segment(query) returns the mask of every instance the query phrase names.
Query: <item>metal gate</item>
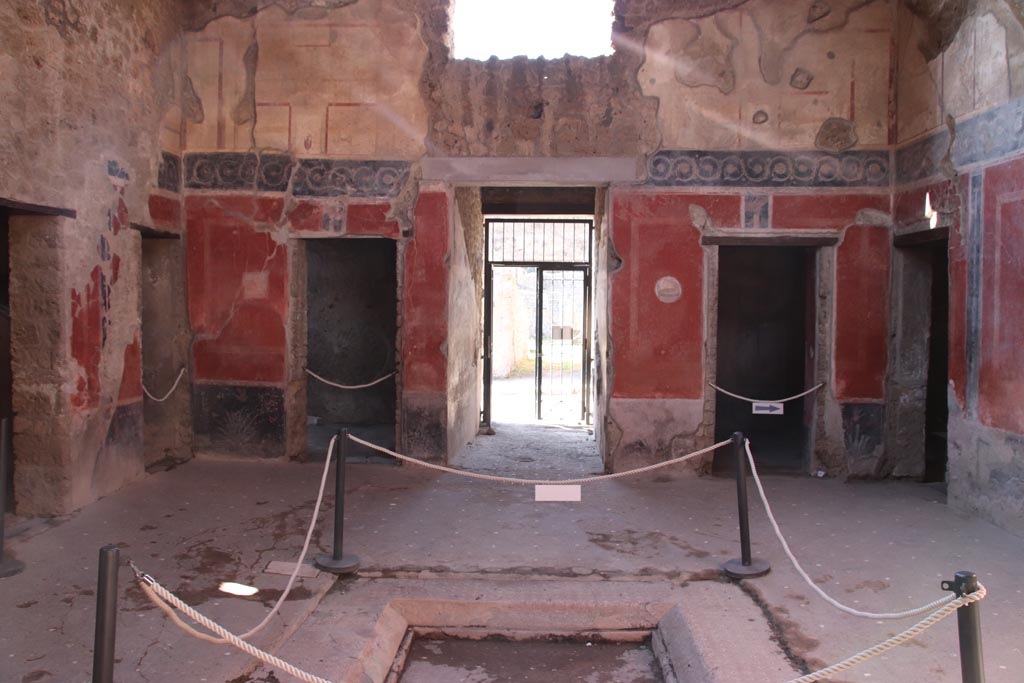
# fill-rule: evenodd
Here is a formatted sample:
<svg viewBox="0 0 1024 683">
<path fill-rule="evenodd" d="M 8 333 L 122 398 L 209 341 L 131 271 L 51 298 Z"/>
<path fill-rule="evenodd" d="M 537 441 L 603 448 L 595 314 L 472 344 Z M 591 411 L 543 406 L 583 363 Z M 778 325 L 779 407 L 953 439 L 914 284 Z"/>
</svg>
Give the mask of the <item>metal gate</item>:
<svg viewBox="0 0 1024 683">
<path fill-rule="evenodd" d="M 495 268 L 517 267 L 529 270 L 536 275 L 535 311 L 530 340 L 533 346 L 535 415 L 538 420 L 573 420 L 590 421 L 591 359 L 591 265 L 593 222 L 588 219 L 488 219 L 485 224 L 486 233 L 483 368 L 483 406 L 480 423 L 489 425 L 491 421 L 493 370 Z"/>
</svg>

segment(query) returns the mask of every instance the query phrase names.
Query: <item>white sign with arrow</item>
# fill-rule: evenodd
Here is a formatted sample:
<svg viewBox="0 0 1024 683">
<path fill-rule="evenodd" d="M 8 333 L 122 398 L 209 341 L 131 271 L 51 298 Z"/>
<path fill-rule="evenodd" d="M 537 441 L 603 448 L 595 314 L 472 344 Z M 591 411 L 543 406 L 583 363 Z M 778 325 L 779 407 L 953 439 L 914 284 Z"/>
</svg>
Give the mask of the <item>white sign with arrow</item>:
<svg viewBox="0 0 1024 683">
<path fill-rule="evenodd" d="M 780 402 L 753 402 L 752 407 L 753 414 L 762 415 L 784 415 L 784 403 Z"/>
</svg>

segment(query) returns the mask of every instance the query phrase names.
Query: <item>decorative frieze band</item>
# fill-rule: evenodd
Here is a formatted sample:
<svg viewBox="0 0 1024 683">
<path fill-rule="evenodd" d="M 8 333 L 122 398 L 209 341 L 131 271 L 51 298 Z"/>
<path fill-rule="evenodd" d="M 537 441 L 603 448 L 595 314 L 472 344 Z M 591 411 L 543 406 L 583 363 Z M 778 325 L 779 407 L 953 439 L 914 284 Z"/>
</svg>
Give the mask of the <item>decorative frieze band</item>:
<svg viewBox="0 0 1024 683">
<path fill-rule="evenodd" d="M 179 193 L 181 189 L 181 159 L 178 155 L 164 151 L 161 154 L 161 160 L 158 167 L 158 188 L 172 192 Z"/>
<path fill-rule="evenodd" d="M 651 156 L 648 162 L 648 184 L 658 186 L 780 187 L 871 187 L 888 186 L 890 179 L 890 154 L 886 151 L 853 151 L 835 154 L 813 151 L 806 152 L 764 151 L 714 151 L 662 150 Z"/>
<path fill-rule="evenodd" d="M 199 190 L 253 190 L 275 192 L 287 192 L 290 183 L 294 196 L 313 197 L 331 197 L 388 198 L 396 196 L 409 176 L 411 163 L 407 161 L 373 160 L 303 159 L 295 160 L 289 155 L 228 152 L 192 153 L 185 155 L 185 188 Z"/>
<path fill-rule="evenodd" d="M 276 191 L 282 192 L 286 190 L 292 173 L 293 161 L 290 155 L 229 152 L 217 152 L 213 153 L 191 153 L 185 155 L 185 186 L 189 189 L 212 190 L 243 190 Z"/>
<path fill-rule="evenodd" d="M 956 124 L 953 144 L 950 150 L 950 131 L 945 128 L 897 149 L 895 153 L 895 166 L 896 182 L 901 185 L 941 175 L 941 166 L 947 155 L 953 166 L 958 169 L 973 164 L 992 161 L 1024 151 L 1024 98 L 1019 98 L 962 121 Z"/>
<path fill-rule="evenodd" d="M 408 176 L 411 164 L 404 161 L 363 161 L 316 159 L 301 159 L 298 164 L 293 185 L 293 195 L 298 196 L 325 197 L 341 196 L 358 197 L 394 197 L 399 193 Z"/>
</svg>

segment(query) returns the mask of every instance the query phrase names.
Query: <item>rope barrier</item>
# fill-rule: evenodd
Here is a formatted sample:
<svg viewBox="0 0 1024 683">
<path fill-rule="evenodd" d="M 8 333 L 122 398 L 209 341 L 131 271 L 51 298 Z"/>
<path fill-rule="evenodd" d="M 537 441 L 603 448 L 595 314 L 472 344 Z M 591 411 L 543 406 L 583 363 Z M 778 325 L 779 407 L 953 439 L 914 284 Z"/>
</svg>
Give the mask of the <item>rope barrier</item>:
<svg viewBox="0 0 1024 683">
<path fill-rule="evenodd" d="M 305 372 L 326 385 L 345 390 L 356 390 L 370 387 L 380 383 L 388 379 L 397 374 L 397 372 L 392 372 L 384 376 L 364 384 L 352 385 L 344 385 L 330 381 L 315 373 L 307 368 Z"/>
<path fill-rule="evenodd" d="M 813 683 L 855 666 L 916 637 L 932 626 L 955 612 L 960 608 L 979 601 L 984 598 L 987 592 L 985 588 L 979 584 L 979 590 L 962 597 L 954 599 L 919 622 L 902 632 L 872 647 L 868 648 L 833 665 L 791 680 L 786 683 Z"/>
<path fill-rule="evenodd" d="M 309 548 L 322 501 L 332 457 L 338 436 L 333 436 L 329 445 L 316 501 L 314 507 L 312 518 L 305 537 L 303 546 L 286 586 L 273 607 L 260 623 L 248 631 L 238 636 L 230 634 L 232 638 L 243 640 L 253 636 L 263 629 L 278 612 L 291 591 Z M 167 602 L 192 616 L 189 607 L 164 588 L 162 592 L 152 587 L 160 585 L 152 577 L 142 572 L 134 563 L 130 562 L 131 567 L 142 585 L 143 590 L 153 603 L 170 617 L 176 625 L 190 635 L 199 639 L 216 644 L 235 643 L 226 636 L 216 638 L 198 631 L 180 619 Z M 204 623 L 197 618 L 198 623 Z"/>
<path fill-rule="evenodd" d="M 178 386 L 187 369 L 183 366 L 180 370 L 176 379 L 171 388 L 162 398 L 158 398 L 151 393 L 145 386 L 145 384 L 142 384 L 143 391 L 150 399 L 156 402 L 162 402 L 166 401 Z"/>
<path fill-rule="evenodd" d="M 331 681 L 307 672 L 243 640 L 182 601 L 148 575 L 142 575 L 137 578 L 144 593 L 156 602 L 160 600 L 166 601 L 195 621 L 221 637 L 221 642 L 230 644 L 265 663 L 278 668 L 308 683 L 331 683 Z M 195 633 L 194 629 L 188 628 L 189 633 Z"/>
<path fill-rule="evenodd" d="M 434 470 L 480 480 L 525 485 L 563 485 L 586 484 L 641 474 L 682 462 L 706 454 L 732 442 L 731 439 L 719 442 L 703 449 L 665 461 L 627 471 L 574 479 L 560 480 L 528 479 L 490 475 L 447 467 L 404 455 L 354 436 L 350 434 L 348 438 L 354 442 L 406 462 Z"/>
<path fill-rule="evenodd" d="M 824 386 L 824 383 L 820 383 L 813 387 L 799 394 L 785 398 L 771 400 L 755 399 L 737 394 L 724 389 L 711 382 L 707 382 L 709 386 L 726 395 L 734 398 L 752 403 L 783 403 L 802 398 L 810 394 L 815 392 Z"/>
<path fill-rule="evenodd" d="M 816 584 L 802 567 L 791 550 L 781 530 L 769 504 L 750 449 L 750 442 L 747 438 L 745 445 L 747 456 L 753 479 L 758 491 L 769 521 L 785 553 L 798 573 L 804 580 L 808 586 L 827 602 L 843 612 L 858 617 L 881 620 L 901 619 L 919 615 L 955 600 L 954 596 L 949 595 L 917 608 L 900 612 L 882 613 L 876 613 L 861 611 L 847 606 L 839 602 L 830 596 Z"/>
</svg>

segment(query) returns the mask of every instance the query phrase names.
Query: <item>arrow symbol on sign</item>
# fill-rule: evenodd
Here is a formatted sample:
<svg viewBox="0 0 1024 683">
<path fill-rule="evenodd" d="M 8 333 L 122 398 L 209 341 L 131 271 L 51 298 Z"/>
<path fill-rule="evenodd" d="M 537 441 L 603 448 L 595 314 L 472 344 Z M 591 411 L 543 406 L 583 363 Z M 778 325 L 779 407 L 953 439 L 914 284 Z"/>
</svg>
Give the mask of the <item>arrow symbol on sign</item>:
<svg viewBox="0 0 1024 683">
<path fill-rule="evenodd" d="M 753 414 L 765 414 L 774 415 L 783 413 L 783 404 L 776 402 L 759 402 L 753 404 Z"/>
</svg>

